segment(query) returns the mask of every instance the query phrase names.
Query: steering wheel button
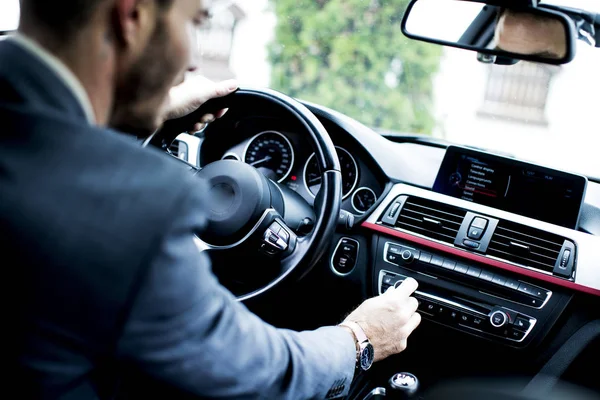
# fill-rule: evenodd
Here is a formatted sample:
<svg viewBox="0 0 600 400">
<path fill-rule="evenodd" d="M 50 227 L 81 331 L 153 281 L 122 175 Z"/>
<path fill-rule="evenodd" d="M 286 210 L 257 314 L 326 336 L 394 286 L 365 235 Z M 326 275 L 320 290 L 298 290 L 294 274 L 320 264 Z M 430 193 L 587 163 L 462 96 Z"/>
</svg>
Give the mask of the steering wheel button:
<svg viewBox="0 0 600 400">
<path fill-rule="evenodd" d="M 281 238 L 279 238 L 276 243 L 276 244 L 279 248 L 282 251 L 286 250 L 288 246 L 288 243 L 284 240 Z"/>
<path fill-rule="evenodd" d="M 269 231 L 270 230 L 277 235 L 280 231 L 282 228 L 277 222 L 273 222 L 269 227 Z"/>
<path fill-rule="evenodd" d="M 282 227 L 278 234 L 280 238 L 286 242 L 290 241 L 289 240 L 289 235 L 287 231 L 283 228 Z"/>
<path fill-rule="evenodd" d="M 268 231 L 266 236 L 269 241 L 269 242 L 274 243 L 278 243 L 276 242 L 280 239 L 279 238 L 276 234 L 271 231 Z"/>
<path fill-rule="evenodd" d="M 266 243 L 263 243 L 260 245 L 260 249 L 264 254 L 271 255 L 271 256 L 276 254 L 277 253 L 277 249 L 271 245 Z"/>
</svg>

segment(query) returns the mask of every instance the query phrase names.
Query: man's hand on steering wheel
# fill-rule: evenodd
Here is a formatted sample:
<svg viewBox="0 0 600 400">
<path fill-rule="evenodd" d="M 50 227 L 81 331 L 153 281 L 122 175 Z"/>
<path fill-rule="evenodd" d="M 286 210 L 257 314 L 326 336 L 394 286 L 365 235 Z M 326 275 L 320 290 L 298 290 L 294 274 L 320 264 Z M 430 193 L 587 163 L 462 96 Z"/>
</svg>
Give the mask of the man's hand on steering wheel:
<svg viewBox="0 0 600 400">
<path fill-rule="evenodd" d="M 196 74 L 188 76 L 181 84 L 173 87 L 170 91 L 168 101 L 165 107 L 164 118 L 165 121 L 183 117 L 193 112 L 210 99 L 223 97 L 235 91 L 238 87 L 237 81 L 233 80 L 227 80 L 219 82 L 215 82 L 201 75 Z M 203 125 L 223 116 L 226 110 L 222 110 L 215 114 L 207 114 L 201 117 L 193 127 L 192 133 L 202 129 Z"/>
</svg>

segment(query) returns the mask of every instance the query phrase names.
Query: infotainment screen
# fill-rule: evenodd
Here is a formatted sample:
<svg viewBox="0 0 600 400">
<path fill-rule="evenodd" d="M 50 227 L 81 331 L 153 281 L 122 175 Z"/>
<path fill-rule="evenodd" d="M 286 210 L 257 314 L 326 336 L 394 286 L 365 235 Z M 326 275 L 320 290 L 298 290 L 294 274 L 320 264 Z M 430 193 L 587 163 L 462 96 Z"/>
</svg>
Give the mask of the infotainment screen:
<svg viewBox="0 0 600 400">
<path fill-rule="evenodd" d="M 434 184 L 433 191 L 454 197 L 570 228 L 576 230 L 587 185 L 586 177 L 538 166 L 509 158 L 456 146 L 449 146 Z"/>
</svg>

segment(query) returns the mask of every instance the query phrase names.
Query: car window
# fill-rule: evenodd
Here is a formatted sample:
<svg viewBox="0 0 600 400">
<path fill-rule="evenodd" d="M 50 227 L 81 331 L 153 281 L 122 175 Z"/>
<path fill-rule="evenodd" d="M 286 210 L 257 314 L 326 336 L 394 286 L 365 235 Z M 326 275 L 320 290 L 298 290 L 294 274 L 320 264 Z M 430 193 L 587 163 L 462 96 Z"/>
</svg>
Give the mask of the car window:
<svg viewBox="0 0 600 400">
<path fill-rule="evenodd" d="M 511 66 L 491 65 L 478 62 L 475 53 L 406 39 L 401 33 L 400 22 L 409 0 L 365 1 L 331 0 L 242 0 L 231 2 L 245 11 L 234 31 L 229 67 L 244 85 L 265 85 L 300 98 L 326 106 L 346 114 L 381 133 L 397 135 L 425 135 L 454 143 L 492 150 L 541 164 L 594 177 L 600 177 L 600 159 L 597 155 L 600 139 L 597 129 L 598 102 L 594 100 L 600 91 L 600 50 L 578 40 L 576 59 L 569 64 L 561 66 L 524 62 Z M 549 3 L 580 7 L 595 12 L 600 11 L 600 3 L 587 0 L 550 0 Z M 430 25 L 443 24 L 443 18 L 460 18 L 443 11 L 439 20 L 423 22 Z"/>
<path fill-rule="evenodd" d="M 19 0 L 0 0 L 3 2 L 0 6 L 0 32 L 7 31 L 11 31 L 17 29 L 18 25 L 19 17 Z"/>
<path fill-rule="evenodd" d="M 202 52 L 201 73 L 214 80 L 237 78 L 242 85 L 271 87 L 293 96 L 329 107 L 346 114 L 383 134 L 404 135 L 425 135 L 451 142 L 497 151 L 542 164 L 595 177 L 600 177 L 600 159 L 597 155 L 600 139 L 596 128 L 599 105 L 595 99 L 600 91 L 600 50 L 578 40 L 576 59 L 570 64 L 559 66 L 520 62 L 512 66 L 488 65 L 477 62 L 475 53 L 411 40 L 403 36 L 400 30 L 400 22 L 409 0 L 363 1 L 333 0 L 212 0 L 212 20 L 198 32 Z M 19 0 L 0 0 L 0 32 L 18 28 Z M 600 12 L 600 3 L 587 0 L 546 0 L 545 2 Z M 430 24 L 443 24 L 441 19 Z"/>
</svg>

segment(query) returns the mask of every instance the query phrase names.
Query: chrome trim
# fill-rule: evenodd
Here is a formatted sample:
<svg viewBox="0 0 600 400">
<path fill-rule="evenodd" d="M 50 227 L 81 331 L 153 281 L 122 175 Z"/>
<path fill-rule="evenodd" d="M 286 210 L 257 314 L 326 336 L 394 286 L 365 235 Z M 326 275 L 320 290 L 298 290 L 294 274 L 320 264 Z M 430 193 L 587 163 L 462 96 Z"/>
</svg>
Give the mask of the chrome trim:
<svg viewBox="0 0 600 400">
<path fill-rule="evenodd" d="M 264 243 L 272 247 L 276 250 L 280 252 L 284 251 L 288 248 L 288 244 L 286 241 L 268 227 L 263 236 L 263 243 Z M 270 241 L 271 237 L 275 238 L 275 242 Z"/>
<path fill-rule="evenodd" d="M 330 267 L 335 274 L 339 276 L 346 276 L 352 273 L 358 262 L 358 257 L 360 249 L 360 243 L 355 239 L 348 237 L 343 237 L 341 238 L 340 238 L 334 250 L 330 260 Z M 354 266 L 350 271 L 346 273 L 342 273 L 336 270 L 334 266 L 334 261 L 335 255 L 338 249 L 341 244 L 343 239 L 346 239 L 355 242 L 357 246 L 357 257 L 356 262 Z"/>
<path fill-rule="evenodd" d="M 490 323 L 493 327 L 498 328 L 502 327 L 504 325 L 508 322 L 509 322 L 509 319 L 507 315 L 504 311 L 500 310 L 494 310 L 490 315 Z M 503 322 L 502 323 L 498 325 L 493 322 L 492 317 L 492 316 L 496 314 L 499 313 L 501 314 L 503 318 Z"/>
<path fill-rule="evenodd" d="M 461 309 L 465 310 L 470 313 L 487 318 L 489 316 L 467 306 L 430 294 L 417 290 L 413 293 L 422 297 L 436 301 L 445 303 Z M 380 295 L 382 294 L 381 290 L 383 277 L 386 274 L 407 278 L 406 276 L 398 273 L 386 270 L 381 270 L 379 275 L 378 284 L 378 291 Z"/>
<path fill-rule="evenodd" d="M 517 263 L 500 258 L 495 256 L 489 255 L 481 255 L 487 258 L 491 259 L 523 268 L 535 272 L 547 275 L 548 276 L 554 276 L 553 274 L 547 271 L 546 271 L 532 267 L 527 266 Z M 560 278 L 563 279 L 565 278 Z"/>
<path fill-rule="evenodd" d="M 439 303 L 459 309 L 456 311 L 463 311 L 475 316 L 489 319 L 491 315 L 482 313 L 467 306 L 441 297 L 416 290 L 414 294 L 427 300 L 432 300 Z M 459 323 L 457 325 L 481 334 L 482 337 L 497 337 L 511 342 L 520 343 L 526 339 L 532 331 L 537 322 L 537 319 L 506 307 L 502 307 L 503 309 L 514 313 L 529 319 L 530 325 L 526 331 L 522 339 L 518 340 L 488 332 L 466 325 Z M 378 292 L 380 296 L 382 293 L 382 286 L 383 276 L 386 274 L 407 278 L 406 276 L 398 273 L 386 270 L 381 270 L 378 279 Z M 454 326 L 443 323 L 435 320 L 432 321 L 448 327 L 456 329 Z M 433 314 L 419 310 L 420 313 L 433 317 Z"/>
<path fill-rule="evenodd" d="M 246 157 L 248 149 L 251 143 L 261 136 L 267 134 L 272 133 L 281 136 L 287 143 L 290 149 L 291 153 L 291 158 L 290 165 L 287 172 L 285 173 L 283 177 L 277 180 L 277 184 L 283 182 L 290 174 L 293 168 L 295 160 L 295 151 L 293 146 L 289 139 L 284 135 L 280 132 L 272 130 L 268 130 L 259 133 L 252 137 L 247 143 L 244 149 L 242 159 L 241 161 L 245 162 Z"/>
<path fill-rule="evenodd" d="M 369 215 L 367 222 L 377 224 L 380 217 L 396 198 L 401 195 L 413 195 L 455 206 L 460 207 L 466 210 L 496 218 L 518 223 L 559 235 L 569 239 L 575 243 L 577 248 L 577 255 L 575 267 L 576 271 L 573 281 L 577 284 L 600 292 L 600 268 L 598 268 L 598 250 L 600 246 L 600 237 L 530 218 L 452 197 L 433 192 L 429 190 L 400 183 L 394 185 L 385 198 Z M 451 248 L 457 248 L 447 243 L 435 240 L 428 237 L 396 228 L 388 227 L 415 236 L 439 243 Z M 498 261 L 521 268 L 525 268 L 538 273 L 545 273 L 543 271 L 515 264 L 505 260 L 497 259 Z M 552 276 L 567 282 L 574 282 L 563 278 Z M 470 250 L 459 248 L 463 251 L 470 253 Z"/>
<path fill-rule="evenodd" d="M 522 283 L 542 289 L 547 294 L 545 299 L 540 306 L 535 307 L 530 305 L 507 298 L 492 294 L 487 292 L 483 290 L 479 290 L 480 293 L 499 299 L 511 302 L 512 303 L 520 305 L 529 307 L 535 309 L 541 309 L 546 306 L 548 302 L 552 296 L 552 291 L 549 290 L 536 285 L 531 284 L 531 283 L 520 280 L 517 281 Z"/>
<path fill-rule="evenodd" d="M 340 146 L 335 146 L 336 149 L 341 150 L 347 154 L 351 159 L 354 165 L 355 169 L 355 178 L 352 187 L 347 194 L 342 197 L 343 200 L 347 198 L 351 195 L 355 188 L 358 183 L 359 177 L 359 172 L 358 165 L 355 160 L 353 156 L 344 148 Z M 303 172 L 303 181 L 304 187 L 311 197 L 316 198 L 316 195 L 311 192 L 307 184 L 306 177 L 306 173 L 308 165 L 313 157 L 315 157 L 315 152 L 313 152 L 308 158 L 304 165 Z M 338 159 L 339 161 L 339 154 Z"/>
<path fill-rule="evenodd" d="M 479 293 L 487 295 L 496 298 L 535 309 L 541 309 L 547 304 L 550 299 L 552 295 L 552 291 L 549 290 L 540 286 L 529 283 L 522 280 L 518 280 L 518 281 L 533 287 L 537 288 L 546 293 L 546 298 L 540 306 L 535 307 L 528 304 L 517 301 L 504 297 L 486 292 L 485 290 L 479 290 Z M 390 241 L 386 241 L 384 245 L 383 253 L 382 257 L 383 261 L 393 266 L 398 267 L 405 268 L 423 275 L 438 279 L 437 276 L 424 273 L 414 268 L 410 268 L 410 264 L 402 265 L 398 265 L 391 262 L 386 259 L 386 256 L 390 245 L 394 245 L 413 250 L 418 251 L 422 251 L 422 250 L 395 242 Z M 433 254 L 435 254 L 431 250 L 427 250 Z M 517 290 L 514 291 L 518 292 Z"/>
<path fill-rule="evenodd" d="M 546 271 L 527 266 L 493 256 L 480 253 L 470 252 L 467 248 L 459 247 L 454 246 L 446 242 L 441 241 L 421 234 L 410 231 L 397 227 L 393 227 L 382 224 L 378 222 L 375 224 L 394 230 L 414 236 L 422 238 L 445 246 L 451 248 L 457 249 L 468 253 L 472 253 L 482 257 L 490 259 L 521 268 L 529 270 L 533 272 L 540 273 L 550 276 L 555 277 L 553 274 Z M 563 280 L 564 278 L 556 277 Z"/>
<path fill-rule="evenodd" d="M 412 247 L 403 245 L 401 244 L 388 241 L 384 244 L 383 257 L 383 261 L 388 263 L 397 267 L 400 267 L 400 265 L 397 265 L 387 260 L 386 257 L 388 250 L 390 245 L 394 245 L 417 251 L 417 249 Z"/>
<path fill-rule="evenodd" d="M 204 241 L 195 235 L 194 236 L 194 240 L 196 244 L 200 251 L 211 250 L 209 249 L 218 250 L 224 250 L 233 248 L 239 245 L 245 241 L 256 232 L 262 223 L 267 217 L 271 212 L 276 212 L 276 210 L 272 208 L 269 208 L 264 211 L 262 215 L 256 224 L 252 228 L 243 238 L 232 244 L 220 246 L 216 245 L 212 245 Z"/>
<path fill-rule="evenodd" d="M 425 273 L 408 267 L 409 266 L 401 265 L 397 265 L 390 262 L 385 258 L 388 249 L 390 244 L 391 244 L 414 250 L 416 251 L 417 249 L 407 246 L 392 242 L 388 241 L 387 241 L 384 246 L 383 257 L 383 261 L 386 262 L 391 265 L 396 266 L 394 267 L 406 268 L 410 270 L 433 279 L 438 279 L 438 277 L 436 276 Z"/>
<path fill-rule="evenodd" d="M 227 158 L 225 157 L 231 156 L 237 160 L 237 161 L 241 161 L 241 160 L 240 156 L 235 153 L 231 152 L 228 152 L 222 156 L 221 160 L 225 160 Z"/>
<path fill-rule="evenodd" d="M 386 396 L 386 389 L 382 387 L 377 387 L 375 388 L 365 396 L 363 400 L 371 400 L 375 398 L 375 396 Z"/>
<path fill-rule="evenodd" d="M 377 196 L 376 194 L 371 188 L 367 187 L 361 187 L 357 189 L 356 190 L 352 195 L 351 202 L 351 204 L 352 208 L 358 213 L 362 215 L 363 214 L 364 214 L 369 211 L 368 210 L 364 211 L 361 211 L 357 209 L 356 208 L 354 205 L 354 198 L 358 192 L 359 193 L 362 189 L 370 191 L 373 195 L 375 199 L 375 204 L 377 200 Z"/>
</svg>

